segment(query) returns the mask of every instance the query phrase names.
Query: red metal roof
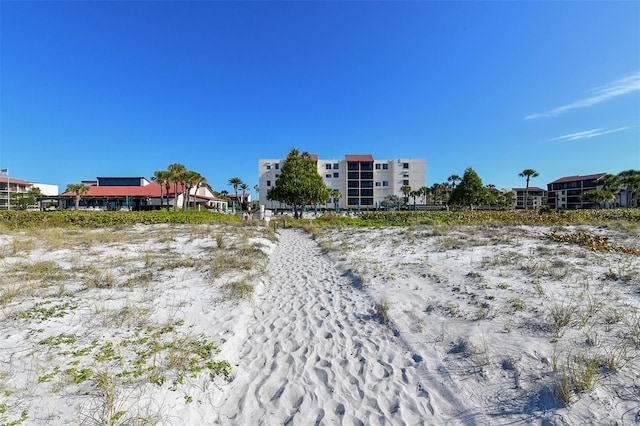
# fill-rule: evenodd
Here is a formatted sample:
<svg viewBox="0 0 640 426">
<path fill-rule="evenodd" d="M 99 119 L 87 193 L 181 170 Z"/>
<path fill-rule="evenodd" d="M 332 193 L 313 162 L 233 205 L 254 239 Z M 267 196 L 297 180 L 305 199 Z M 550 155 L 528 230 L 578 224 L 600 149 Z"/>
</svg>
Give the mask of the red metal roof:
<svg viewBox="0 0 640 426">
<path fill-rule="evenodd" d="M 577 181 L 581 181 L 594 179 L 598 179 L 605 175 L 607 173 L 599 173 L 597 174 L 587 175 L 583 176 L 577 175 L 573 176 L 569 176 L 561 178 L 552 182 L 549 184 L 560 183 Z"/>
<path fill-rule="evenodd" d="M 374 160 L 373 156 L 371 155 L 345 155 L 345 160 L 349 162 L 373 162 Z"/>
<path fill-rule="evenodd" d="M 88 192 L 81 197 L 90 197 L 94 196 L 99 197 L 121 197 L 125 196 L 144 197 L 160 197 L 161 193 L 161 189 L 158 183 L 154 182 L 144 186 L 90 186 Z M 75 193 L 66 192 L 60 195 L 63 196 L 75 197 Z M 173 196 L 173 191 L 174 187 L 172 183 L 169 192 L 170 196 Z M 178 184 L 178 193 L 183 193 L 182 185 Z M 166 197 L 166 188 L 162 187 L 162 195 Z"/>
<path fill-rule="evenodd" d="M 0 181 L 5 182 L 7 182 L 7 180 L 11 183 L 21 185 L 31 185 L 31 183 L 21 179 L 8 178 L 5 176 L 0 176 Z"/>
</svg>

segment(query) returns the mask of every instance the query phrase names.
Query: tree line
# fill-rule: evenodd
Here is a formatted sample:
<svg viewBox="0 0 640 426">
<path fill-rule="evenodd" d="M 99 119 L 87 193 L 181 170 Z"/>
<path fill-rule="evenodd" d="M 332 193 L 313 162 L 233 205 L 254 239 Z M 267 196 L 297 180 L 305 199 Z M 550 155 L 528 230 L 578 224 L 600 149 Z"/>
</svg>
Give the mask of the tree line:
<svg viewBox="0 0 640 426">
<path fill-rule="evenodd" d="M 484 185 L 478 174 L 469 166 L 461 177 L 455 173 L 449 176 L 446 182 L 434 184 L 430 187 L 422 187 L 414 190 L 408 185 L 401 186 L 401 191 L 404 196 L 404 201 L 396 195 L 388 196 L 383 202 L 383 206 L 407 205 L 411 196 L 415 205 L 417 197 L 422 197 L 422 204 L 428 204 L 430 200 L 435 205 L 440 205 L 472 208 L 483 205 L 491 205 L 501 208 L 513 208 L 516 203 L 516 195 L 511 191 L 498 191 L 493 184 Z M 338 190 L 327 188 L 317 170 L 316 163 L 308 152 L 301 152 L 294 147 L 287 156 L 281 169 L 281 173 L 273 187 L 268 190 L 267 199 L 284 203 L 292 206 L 296 218 L 301 215 L 303 206 L 324 203 L 331 199 L 338 202 L 342 195 Z M 630 170 L 614 175 L 606 175 L 599 181 L 603 188 L 583 193 L 583 202 L 596 202 L 613 201 L 622 187 L 627 188 L 628 206 L 638 206 L 638 194 L 640 190 L 640 171 Z M 531 179 L 539 176 L 538 171 L 528 168 L 518 174 L 526 183 L 523 207 L 528 209 L 529 187 Z"/>
</svg>

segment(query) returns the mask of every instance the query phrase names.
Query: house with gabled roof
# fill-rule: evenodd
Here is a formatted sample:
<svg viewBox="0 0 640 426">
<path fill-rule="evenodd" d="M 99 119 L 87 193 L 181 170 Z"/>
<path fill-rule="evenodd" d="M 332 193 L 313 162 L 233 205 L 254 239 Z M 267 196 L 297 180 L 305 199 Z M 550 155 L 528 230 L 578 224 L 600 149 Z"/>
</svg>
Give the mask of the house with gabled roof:
<svg viewBox="0 0 640 426">
<path fill-rule="evenodd" d="M 148 210 L 159 209 L 165 206 L 173 206 L 176 201 L 179 208 L 183 205 L 186 196 L 190 205 L 197 205 L 218 211 L 228 211 L 227 201 L 215 196 L 207 186 L 190 188 L 188 195 L 182 184 L 167 183 L 162 185 L 156 182 L 151 182 L 145 177 L 136 176 L 108 177 L 97 177 L 96 181 L 82 181 L 86 184 L 90 183 L 88 192 L 81 195 L 79 208 L 83 209 L 112 210 Z M 76 193 L 66 192 L 60 195 L 61 207 L 66 208 L 75 208 Z"/>
<path fill-rule="evenodd" d="M 593 207 L 591 203 L 586 203 L 582 201 L 582 193 L 599 188 L 598 180 L 607 174 L 605 173 L 598 173 L 583 176 L 577 175 L 563 177 L 547 184 L 548 198 L 547 200 L 548 206 L 555 209 L 560 208 L 572 209 L 589 208 Z"/>
</svg>

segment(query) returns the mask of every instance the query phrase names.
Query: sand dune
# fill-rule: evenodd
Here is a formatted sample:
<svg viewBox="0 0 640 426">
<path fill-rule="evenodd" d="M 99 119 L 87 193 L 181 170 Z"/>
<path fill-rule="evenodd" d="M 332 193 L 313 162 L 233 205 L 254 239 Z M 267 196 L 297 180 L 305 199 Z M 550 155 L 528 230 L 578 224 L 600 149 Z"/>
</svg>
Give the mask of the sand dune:
<svg viewBox="0 0 640 426">
<path fill-rule="evenodd" d="M 138 226 L 115 233 L 103 230 L 39 235 L 23 232 L 0 234 L 1 253 L 0 382 L 0 424 L 327 425 L 508 425 L 640 424 L 640 257 L 633 253 L 597 250 L 548 239 L 551 232 L 571 234 L 582 232 L 606 237 L 614 246 L 638 248 L 638 228 L 576 227 L 428 227 L 319 230 L 313 237 L 301 230 L 281 229 L 275 237 L 264 227 L 201 226 Z M 209 363 L 226 360 L 234 367 L 229 377 L 207 373 Z M 248 284 L 254 294 L 243 298 L 228 293 L 234 283 Z M 383 301 L 388 307 L 388 322 L 383 322 L 376 309 Z"/>
</svg>

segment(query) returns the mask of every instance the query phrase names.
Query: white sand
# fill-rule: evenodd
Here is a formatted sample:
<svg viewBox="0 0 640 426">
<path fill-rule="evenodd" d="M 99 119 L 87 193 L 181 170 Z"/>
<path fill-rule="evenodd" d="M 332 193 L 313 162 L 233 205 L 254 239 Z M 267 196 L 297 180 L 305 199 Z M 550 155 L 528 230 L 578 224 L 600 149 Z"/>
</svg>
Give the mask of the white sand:
<svg viewBox="0 0 640 426">
<path fill-rule="evenodd" d="M 193 227 L 172 227 L 173 238 L 164 237 L 171 227 L 133 227 L 131 241 L 72 248 L 15 248 L 22 235 L 0 235 L 4 252 L 1 267 L 8 278 L 2 288 L 4 296 L 21 283 L 11 265 L 48 259 L 70 273 L 66 281 L 53 280 L 51 287 L 34 286 L 5 302 L 0 318 L 0 408 L 0 424 L 16 420 L 27 410 L 26 424 L 97 424 L 105 405 L 105 391 L 95 387 L 94 377 L 77 384 L 63 370 L 84 367 L 99 371 L 123 371 L 135 357 L 133 339 L 142 323 L 157 330 L 168 324 L 175 330 L 157 337 L 163 340 L 202 336 L 216 341 L 222 351 L 214 358 L 233 364 L 232 380 L 212 379 L 202 372 L 176 383 L 172 369 L 163 370 L 168 381 L 162 387 L 143 380 L 118 384 L 116 408 L 125 412 L 116 424 L 130 424 L 138 418 L 149 424 L 299 425 L 538 424 L 635 424 L 640 422 L 640 264 L 638 255 L 592 251 L 547 239 L 550 228 L 514 227 L 339 229 L 325 230 L 317 239 L 331 249 L 327 254 L 302 230 L 281 229 L 275 245 L 254 229 L 248 238 L 242 231 L 215 226 L 195 231 Z M 208 259 L 216 250 L 221 232 L 228 246 L 255 246 L 270 256 L 254 259 L 252 270 L 211 275 L 211 268 L 184 263 L 165 269 L 152 260 L 168 250 L 178 259 Z M 604 358 L 609 355 L 624 358 L 616 372 L 599 365 L 594 386 L 571 393 L 571 403 L 565 406 L 557 397 L 555 384 L 584 356 Z M 73 271 L 92 263 L 111 273 L 115 284 L 106 288 L 87 288 Z M 73 352 L 88 347 L 93 340 L 116 343 L 119 360 L 103 361 Z M 606 235 L 618 245 L 638 247 L 638 230 L 586 227 L 585 231 Z M 257 288 L 250 300 L 225 297 L 222 286 L 237 279 L 245 279 Z M 32 313 L 35 306 L 59 306 L 69 303 L 64 316 L 41 318 Z M 552 312 L 563 309 L 573 312 L 567 326 L 554 329 Z M 155 272 L 149 283 L 124 286 L 125 280 L 149 269 Z M 41 344 L 42 339 L 64 333 L 76 335 L 76 343 Z M 382 301 L 388 302 L 390 322 L 384 325 L 374 309 Z M 145 309 L 143 314 L 127 316 L 134 309 Z M 574 233 L 576 227 L 557 231 Z"/>
</svg>

